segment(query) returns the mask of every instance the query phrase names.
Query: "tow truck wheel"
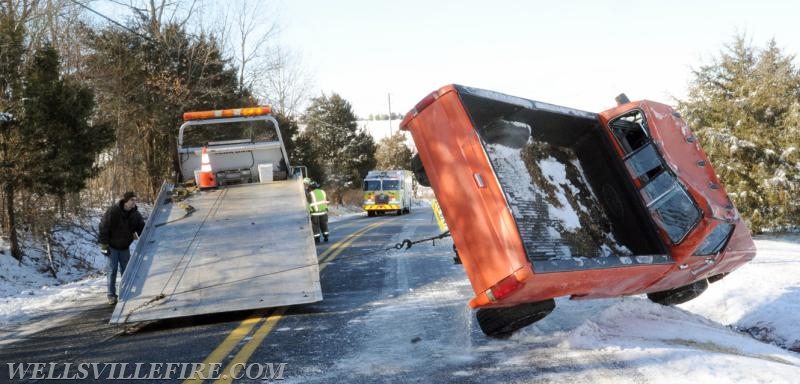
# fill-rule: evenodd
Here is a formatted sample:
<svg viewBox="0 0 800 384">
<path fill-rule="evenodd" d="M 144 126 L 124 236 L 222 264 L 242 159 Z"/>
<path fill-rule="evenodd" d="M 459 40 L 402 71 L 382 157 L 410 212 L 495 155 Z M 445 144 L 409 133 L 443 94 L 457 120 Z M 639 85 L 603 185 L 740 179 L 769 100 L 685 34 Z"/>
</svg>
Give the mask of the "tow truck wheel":
<svg viewBox="0 0 800 384">
<path fill-rule="evenodd" d="M 555 307 L 555 301 L 553 299 L 536 302 L 521 304 L 516 306 L 503 308 L 482 308 L 477 311 L 476 316 L 479 325 L 484 334 L 490 337 L 504 339 L 509 337 L 516 331 L 522 328 L 542 319 L 552 312 Z"/>
<path fill-rule="evenodd" d="M 670 290 L 648 293 L 647 296 L 650 300 L 661 305 L 670 306 L 685 303 L 697 297 L 707 289 L 709 284 L 707 279 L 702 279 L 691 284 Z"/>
</svg>

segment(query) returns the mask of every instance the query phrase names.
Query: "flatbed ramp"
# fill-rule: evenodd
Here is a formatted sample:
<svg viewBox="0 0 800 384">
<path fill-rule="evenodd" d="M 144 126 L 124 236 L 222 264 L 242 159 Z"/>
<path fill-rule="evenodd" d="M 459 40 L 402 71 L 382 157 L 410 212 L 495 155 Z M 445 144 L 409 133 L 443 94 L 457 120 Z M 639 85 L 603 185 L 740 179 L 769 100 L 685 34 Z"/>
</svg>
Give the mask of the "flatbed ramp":
<svg viewBox="0 0 800 384">
<path fill-rule="evenodd" d="M 219 189 L 195 192 L 179 202 L 172 199 L 173 185 L 165 184 L 125 272 L 119 292 L 119 298 L 110 323 L 124 323 L 315 302 L 322 300 L 316 251 L 306 205 L 301 181 L 296 178 L 272 183 L 235 185 Z"/>
</svg>

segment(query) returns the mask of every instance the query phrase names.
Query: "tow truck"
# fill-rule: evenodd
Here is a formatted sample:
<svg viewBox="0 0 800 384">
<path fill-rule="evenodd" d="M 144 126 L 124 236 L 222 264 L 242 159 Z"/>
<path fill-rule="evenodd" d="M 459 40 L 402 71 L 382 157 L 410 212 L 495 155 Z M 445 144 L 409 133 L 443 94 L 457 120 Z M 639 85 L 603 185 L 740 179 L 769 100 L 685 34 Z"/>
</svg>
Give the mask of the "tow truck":
<svg viewBox="0 0 800 384">
<path fill-rule="evenodd" d="M 164 183 L 122 279 L 118 301 L 111 318 L 110 323 L 125 323 L 316 302 L 322 300 L 317 259 L 303 183 L 303 167 L 290 165 L 277 121 L 268 106 L 248 108 L 187 112 L 178 133 L 177 157 L 180 163 L 180 174 L 176 183 Z M 212 181 L 213 185 L 204 185 L 200 180 Z"/>
</svg>

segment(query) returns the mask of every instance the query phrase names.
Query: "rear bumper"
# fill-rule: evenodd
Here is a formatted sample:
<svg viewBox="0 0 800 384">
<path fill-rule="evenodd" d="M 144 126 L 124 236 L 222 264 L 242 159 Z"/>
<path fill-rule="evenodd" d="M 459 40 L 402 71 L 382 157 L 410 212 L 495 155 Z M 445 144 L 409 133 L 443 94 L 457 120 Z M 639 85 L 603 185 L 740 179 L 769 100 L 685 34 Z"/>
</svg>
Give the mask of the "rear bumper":
<svg viewBox="0 0 800 384">
<path fill-rule="evenodd" d="M 397 210 L 401 209 L 400 205 L 394 204 L 375 204 L 371 205 L 363 205 L 362 208 L 363 209 L 367 211 L 382 211 Z"/>
</svg>

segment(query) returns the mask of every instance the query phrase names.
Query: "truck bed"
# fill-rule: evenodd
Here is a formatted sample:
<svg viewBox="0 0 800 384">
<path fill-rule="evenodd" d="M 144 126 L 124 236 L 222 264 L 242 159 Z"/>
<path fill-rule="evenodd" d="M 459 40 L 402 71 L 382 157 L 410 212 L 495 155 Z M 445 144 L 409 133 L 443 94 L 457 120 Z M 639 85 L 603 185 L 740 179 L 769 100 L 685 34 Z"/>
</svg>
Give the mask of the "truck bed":
<svg viewBox="0 0 800 384">
<path fill-rule="evenodd" d="M 527 255 L 539 271 L 569 269 L 577 258 L 584 269 L 592 264 L 587 259 L 644 255 L 664 255 L 666 251 L 618 156 L 613 151 L 613 146 L 604 134 L 596 114 L 534 101 L 519 99 L 488 91 L 465 88 L 461 95 L 463 105 L 470 116 L 514 216 Z M 607 268 L 610 259 L 601 263 Z"/>
<path fill-rule="evenodd" d="M 181 202 L 170 196 L 174 186 L 165 184 L 125 272 L 119 294 L 119 301 L 111 318 L 111 323 L 121 323 L 314 302 L 322 300 L 317 259 L 301 180 L 290 179 L 271 183 L 234 185 L 219 189 L 196 192 Z M 195 211 L 187 215 L 186 204 L 191 205 Z"/>
</svg>

